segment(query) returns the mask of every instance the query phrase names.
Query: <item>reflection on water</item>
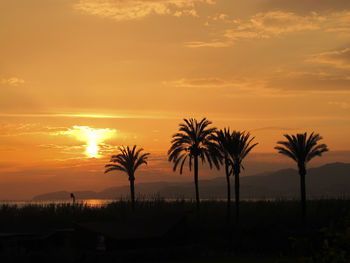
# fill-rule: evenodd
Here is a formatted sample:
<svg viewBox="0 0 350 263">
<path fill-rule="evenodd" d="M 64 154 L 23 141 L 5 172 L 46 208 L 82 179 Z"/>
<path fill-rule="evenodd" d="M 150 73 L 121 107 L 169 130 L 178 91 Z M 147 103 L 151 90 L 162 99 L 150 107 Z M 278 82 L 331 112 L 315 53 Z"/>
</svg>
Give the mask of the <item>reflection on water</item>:
<svg viewBox="0 0 350 263">
<path fill-rule="evenodd" d="M 0 200 L 0 206 L 5 205 L 21 207 L 33 205 L 37 205 L 46 206 L 54 204 L 57 205 L 68 204 L 72 204 L 72 200 L 56 200 L 42 201 L 24 200 L 18 201 L 20 200 Z M 109 199 L 88 199 L 84 200 L 76 200 L 75 204 L 81 205 L 85 205 L 89 207 L 101 207 L 106 206 L 111 203 L 120 201 L 121 200 Z M 195 199 L 187 198 L 167 198 L 165 199 L 161 198 L 157 199 L 153 198 L 141 198 L 136 201 L 159 201 L 161 200 L 167 202 L 185 201 L 190 202 L 195 202 Z M 288 200 L 297 200 L 295 199 L 287 199 L 265 198 L 261 199 L 251 198 L 250 198 L 240 200 L 242 201 L 248 201 L 252 202 L 263 201 Z M 205 199 L 204 198 L 200 201 L 211 201 L 226 202 L 227 199 L 223 198 Z M 125 201 L 129 199 L 121 199 Z"/>
<path fill-rule="evenodd" d="M 15 205 L 18 207 L 22 207 L 32 205 L 38 205 L 45 206 L 54 204 L 58 205 L 59 204 L 72 204 L 72 201 L 68 200 L 59 200 L 41 201 L 23 200 L 17 201 L 19 200 L 1 200 L 0 203 L 1 206 L 4 205 L 14 206 Z M 88 199 L 86 200 L 78 200 L 77 199 L 76 204 L 89 206 L 90 207 L 102 207 L 107 205 L 115 201 L 116 200 L 108 199 Z"/>
</svg>

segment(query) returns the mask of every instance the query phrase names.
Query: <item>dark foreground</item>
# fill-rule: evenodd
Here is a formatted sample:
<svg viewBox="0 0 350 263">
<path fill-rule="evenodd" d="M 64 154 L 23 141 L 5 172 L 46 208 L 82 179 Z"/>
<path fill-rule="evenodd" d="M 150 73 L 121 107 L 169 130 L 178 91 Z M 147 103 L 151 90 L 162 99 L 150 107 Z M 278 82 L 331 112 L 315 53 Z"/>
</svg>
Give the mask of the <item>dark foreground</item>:
<svg viewBox="0 0 350 263">
<path fill-rule="evenodd" d="M 0 207 L 0 248 L 1 262 L 177 262 L 223 262 L 249 263 L 254 262 L 279 262 L 283 263 L 296 262 L 350 262 L 350 200 L 315 200 L 307 202 L 307 224 L 303 226 L 300 219 L 300 203 L 296 201 L 241 202 L 241 214 L 239 226 L 235 222 L 234 205 L 230 220 L 227 215 L 226 202 L 210 201 L 202 202 L 199 216 L 196 212 L 194 203 L 182 201 L 168 202 L 160 200 L 138 202 L 134 213 L 130 208 L 130 203 L 123 201 L 117 202 L 101 208 L 94 208 L 78 205 L 27 206 L 22 208 L 7 206 Z"/>
</svg>

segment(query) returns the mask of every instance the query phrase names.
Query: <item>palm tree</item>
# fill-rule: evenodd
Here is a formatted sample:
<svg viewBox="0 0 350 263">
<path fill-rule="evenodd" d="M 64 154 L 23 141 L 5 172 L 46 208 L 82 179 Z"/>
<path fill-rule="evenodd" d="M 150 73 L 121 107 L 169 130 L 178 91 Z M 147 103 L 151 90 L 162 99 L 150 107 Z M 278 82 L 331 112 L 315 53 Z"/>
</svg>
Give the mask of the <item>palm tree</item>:
<svg viewBox="0 0 350 263">
<path fill-rule="evenodd" d="M 197 211 L 199 210 L 200 200 L 198 186 L 198 159 L 200 158 L 203 164 L 207 160 L 211 169 L 213 163 L 219 170 L 219 158 L 217 158 L 216 148 L 212 136 L 216 129 L 207 127 L 213 123 L 204 118 L 199 122 L 195 119 L 192 118 L 188 119 L 184 119 L 184 123 L 179 123 L 179 132 L 174 134 L 172 137 L 171 146 L 168 152 L 168 160 L 174 162 L 173 170 L 175 171 L 179 164 L 180 166 L 180 174 L 182 174 L 184 164 L 187 159 L 189 163 L 189 168 L 191 172 L 193 161 L 194 167 L 194 176 Z"/>
<path fill-rule="evenodd" d="M 225 166 L 225 170 L 227 185 L 227 219 L 229 223 L 231 219 L 231 190 L 230 177 L 232 173 L 232 164 L 229 153 L 230 149 L 231 136 L 230 129 L 225 129 L 223 130 L 216 131 L 216 132 L 214 136 L 214 140 L 216 141 L 218 151 L 220 154 L 219 158 L 221 158 Z"/>
<path fill-rule="evenodd" d="M 135 144 L 132 149 L 128 146 L 124 147 L 119 147 L 120 152 L 116 155 L 112 155 L 110 162 L 114 163 L 105 165 L 105 173 L 116 170 L 117 171 L 122 171 L 128 174 L 130 184 L 130 188 L 132 205 L 132 209 L 135 210 L 135 189 L 134 185 L 135 177 L 135 172 L 138 167 L 143 164 L 147 164 L 147 160 L 149 153 L 141 153 L 144 149 L 140 148 L 136 150 L 137 146 Z"/>
<path fill-rule="evenodd" d="M 306 168 L 306 164 L 312 159 L 317 156 L 321 156 L 323 152 L 328 152 L 327 144 L 317 144 L 322 138 L 319 134 L 315 134 L 312 132 L 308 138 L 306 132 L 302 134 L 290 135 L 285 134 L 284 136 L 288 141 L 279 141 L 276 143 L 282 146 L 276 146 L 275 149 L 277 149 L 279 153 L 284 155 L 292 159 L 297 163 L 300 177 L 301 200 L 302 216 L 302 222 L 305 223 L 306 217 L 306 189 L 305 182 Z"/>
<path fill-rule="evenodd" d="M 250 132 L 233 131 L 231 135 L 230 140 L 228 145 L 229 149 L 229 154 L 231 159 L 232 165 L 232 169 L 234 173 L 235 179 L 235 197 L 236 215 L 236 219 L 237 225 L 239 222 L 239 215 L 240 187 L 240 183 L 239 178 L 241 170 L 241 166 L 244 169 L 242 162 L 247 155 L 258 143 L 252 143 L 255 137 L 250 138 Z"/>
<path fill-rule="evenodd" d="M 72 200 L 72 203 L 74 206 L 75 202 L 75 197 L 74 193 L 71 193 L 70 196 Z"/>
</svg>

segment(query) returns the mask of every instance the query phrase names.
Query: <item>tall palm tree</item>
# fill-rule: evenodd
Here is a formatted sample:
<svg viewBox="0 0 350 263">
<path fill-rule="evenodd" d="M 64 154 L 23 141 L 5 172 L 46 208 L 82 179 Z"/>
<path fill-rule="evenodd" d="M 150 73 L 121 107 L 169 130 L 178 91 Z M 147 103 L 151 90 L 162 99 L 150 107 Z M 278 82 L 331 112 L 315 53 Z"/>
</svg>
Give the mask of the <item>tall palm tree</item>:
<svg viewBox="0 0 350 263">
<path fill-rule="evenodd" d="M 244 159 L 248 154 L 258 143 L 253 143 L 254 137 L 250 138 L 250 132 L 233 131 L 230 138 L 229 145 L 229 154 L 231 159 L 232 165 L 232 169 L 234 173 L 235 179 L 235 197 L 236 215 L 236 219 L 237 225 L 239 222 L 239 213 L 240 191 L 240 182 L 239 178 L 241 170 L 243 167 L 242 163 Z"/>
<path fill-rule="evenodd" d="M 184 119 L 184 123 L 179 123 L 179 132 L 174 134 L 171 141 L 172 144 L 168 152 L 169 160 L 170 162 L 174 162 L 173 170 L 175 171 L 179 164 L 180 166 L 180 174 L 182 174 L 184 164 L 188 159 L 190 172 L 192 169 L 192 161 L 194 166 L 194 176 L 197 211 L 199 210 L 200 200 L 198 186 L 198 159 L 200 158 L 203 164 L 207 160 L 211 169 L 213 163 L 219 170 L 219 158 L 217 158 L 215 143 L 213 140 L 212 136 L 216 129 L 207 127 L 213 123 L 204 118 L 199 122 L 195 119 L 191 118 L 189 119 Z"/>
<path fill-rule="evenodd" d="M 276 146 L 275 148 L 279 153 L 284 155 L 292 159 L 297 163 L 300 177 L 301 202 L 302 214 L 302 220 L 305 224 L 306 216 L 306 189 L 305 182 L 306 168 L 306 164 L 312 159 L 317 156 L 321 156 L 323 152 L 328 152 L 327 144 L 317 144 L 322 138 L 319 134 L 315 134 L 312 132 L 308 138 L 306 131 L 305 133 L 293 135 L 289 135 L 285 134 L 284 136 L 288 141 L 280 141 L 276 142 L 281 146 Z"/>
<path fill-rule="evenodd" d="M 218 151 L 220 154 L 219 158 L 221 158 L 224 164 L 227 184 L 227 217 L 229 223 L 231 219 L 231 188 L 230 177 L 232 173 L 232 164 L 229 153 L 230 151 L 231 133 L 229 127 L 227 130 L 226 128 L 223 130 L 216 131 L 216 132 L 214 136 L 214 140 L 216 141 Z"/>
<path fill-rule="evenodd" d="M 142 148 L 136 149 L 137 147 L 135 144 L 132 149 L 128 146 L 124 147 L 119 147 L 119 153 L 111 157 L 110 164 L 105 165 L 105 173 L 112 171 L 122 171 L 128 174 L 130 184 L 130 188 L 132 205 L 132 209 L 135 210 L 135 189 L 134 185 L 135 177 L 135 172 L 137 168 L 143 164 L 147 164 L 147 160 L 149 153 L 140 153 L 144 150 Z"/>
</svg>

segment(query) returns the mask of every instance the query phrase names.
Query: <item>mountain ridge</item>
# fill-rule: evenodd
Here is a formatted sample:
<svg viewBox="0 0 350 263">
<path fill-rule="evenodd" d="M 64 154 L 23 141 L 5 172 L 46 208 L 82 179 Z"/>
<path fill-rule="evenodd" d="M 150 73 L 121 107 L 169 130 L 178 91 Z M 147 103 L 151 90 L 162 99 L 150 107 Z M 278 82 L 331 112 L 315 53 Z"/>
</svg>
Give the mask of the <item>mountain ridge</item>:
<svg viewBox="0 0 350 263">
<path fill-rule="evenodd" d="M 296 169 L 288 168 L 249 176 L 241 177 L 241 197 L 244 198 L 299 198 L 299 176 Z M 306 178 L 307 193 L 310 198 L 332 197 L 333 198 L 346 196 L 350 191 L 350 163 L 346 163 L 337 162 L 323 165 L 319 167 L 309 168 Z M 153 182 L 136 184 L 135 187 L 139 198 L 151 198 L 157 196 L 164 198 L 194 198 L 194 186 L 192 182 L 173 182 L 159 181 Z M 200 196 L 205 199 L 226 198 L 226 178 L 223 176 L 207 180 L 200 180 L 199 185 Z M 77 199 L 118 199 L 129 195 L 129 185 L 110 187 L 98 192 L 94 191 L 75 191 L 74 193 Z M 66 191 L 57 191 L 34 196 L 32 200 L 70 200 L 70 192 Z M 231 182 L 232 192 L 235 191 Z"/>
</svg>

